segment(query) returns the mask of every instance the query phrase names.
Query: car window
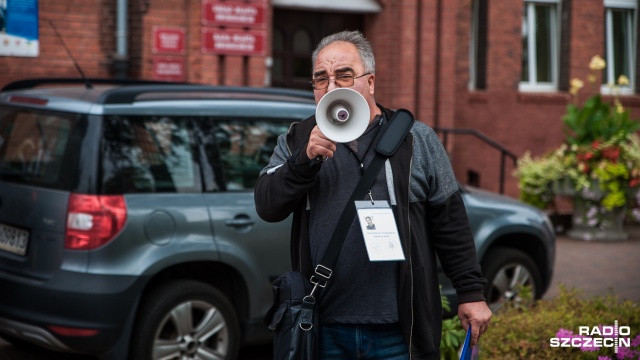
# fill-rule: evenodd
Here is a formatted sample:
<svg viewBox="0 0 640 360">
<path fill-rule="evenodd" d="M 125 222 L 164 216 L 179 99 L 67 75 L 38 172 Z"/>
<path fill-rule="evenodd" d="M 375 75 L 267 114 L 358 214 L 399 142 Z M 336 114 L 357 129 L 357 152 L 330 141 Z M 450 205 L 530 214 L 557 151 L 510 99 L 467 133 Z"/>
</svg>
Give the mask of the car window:
<svg viewBox="0 0 640 360">
<path fill-rule="evenodd" d="M 71 135 L 76 123 L 76 115 L 72 114 L 36 111 L 28 109 L 20 109 L 9 107 L 0 107 L 0 179 L 26 184 L 45 186 L 58 189 L 67 189 L 71 186 L 69 177 L 63 175 L 71 165 L 65 162 L 65 154 L 69 151 L 76 151 L 78 141 Z"/>
<path fill-rule="evenodd" d="M 104 135 L 102 151 L 102 187 L 104 193 L 175 192 L 201 192 L 200 168 L 194 158 L 194 140 L 192 122 L 186 118 L 162 116 L 140 116 L 136 117 L 114 116 L 107 116 L 104 123 Z"/>
<path fill-rule="evenodd" d="M 214 123 L 214 132 L 219 148 L 225 175 L 226 190 L 253 190 L 260 172 L 268 163 L 277 141 L 279 135 L 287 132 L 291 122 L 290 120 L 269 120 L 237 119 L 231 120 L 217 119 Z"/>
<path fill-rule="evenodd" d="M 253 190 L 260 171 L 267 165 L 277 141 L 277 137 L 288 130 L 291 120 L 230 119 L 226 118 L 177 116 L 152 117 L 110 116 L 105 119 L 102 174 L 103 193 L 156 192 L 178 192 L 203 191 L 208 192 Z"/>
</svg>

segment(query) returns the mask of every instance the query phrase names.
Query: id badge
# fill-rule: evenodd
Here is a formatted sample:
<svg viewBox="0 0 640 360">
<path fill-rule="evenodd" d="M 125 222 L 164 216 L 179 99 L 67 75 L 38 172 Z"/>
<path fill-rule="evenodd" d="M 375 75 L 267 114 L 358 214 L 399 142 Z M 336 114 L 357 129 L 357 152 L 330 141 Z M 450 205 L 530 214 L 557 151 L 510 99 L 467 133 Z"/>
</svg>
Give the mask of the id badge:
<svg viewBox="0 0 640 360">
<path fill-rule="evenodd" d="M 404 261 L 405 259 L 394 215 L 387 201 L 381 200 L 375 202 L 369 201 L 355 201 L 358 216 L 366 247 L 370 261 Z"/>
</svg>

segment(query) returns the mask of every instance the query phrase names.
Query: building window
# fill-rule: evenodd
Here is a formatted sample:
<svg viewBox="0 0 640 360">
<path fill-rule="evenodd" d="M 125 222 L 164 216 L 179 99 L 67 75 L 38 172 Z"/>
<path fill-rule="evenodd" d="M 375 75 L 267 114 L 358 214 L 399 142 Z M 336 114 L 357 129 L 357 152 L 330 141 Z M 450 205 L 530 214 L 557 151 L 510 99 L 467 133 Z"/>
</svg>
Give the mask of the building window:
<svg viewBox="0 0 640 360">
<path fill-rule="evenodd" d="M 472 20 L 470 32 L 469 85 L 469 90 L 481 90 L 486 89 L 486 69 L 487 47 L 487 0 L 474 0 L 472 8 Z"/>
<path fill-rule="evenodd" d="M 629 85 L 621 86 L 618 90 L 620 94 L 632 94 L 635 87 L 636 45 L 637 0 L 605 0 L 604 5 L 606 10 L 605 21 L 605 40 L 606 58 L 607 66 L 604 71 L 602 93 L 611 93 L 611 87 L 607 84 L 617 84 L 620 76 L 623 75 L 629 79 Z"/>
<path fill-rule="evenodd" d="M 524 7 L 522 29 L 522 68 L 521 81 L 519 85 L 519 90 L 529 92 L 556 91 L 558 87 L 559 50 L 560 28 L 558 19 L 560 0 L 524 1 Z"/>
<path fill-rule="evenodd" d="M 310 54 L 313 52 L 313 47 L 311 35 L 305 29 L 299 29 L 294 32 L 293 37 L 292 55 L 293 57 L 293 77 L 300 79 L 305 82 L 308 82 L 309 77 L 313 70 L 312 67 Z"/>
</svg>

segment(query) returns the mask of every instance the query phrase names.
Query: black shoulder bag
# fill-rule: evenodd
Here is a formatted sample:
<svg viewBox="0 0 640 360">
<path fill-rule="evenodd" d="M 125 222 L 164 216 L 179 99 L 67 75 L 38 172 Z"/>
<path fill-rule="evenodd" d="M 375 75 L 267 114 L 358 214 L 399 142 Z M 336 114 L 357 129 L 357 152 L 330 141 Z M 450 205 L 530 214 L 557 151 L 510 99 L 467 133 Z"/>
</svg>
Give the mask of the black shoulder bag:
<svg viewBox="0 0 640 360">
<path fill-rule="evenodd" d="M 273 283 L 274 303 L 265 316 L 264 322 L 274 335 L 273 354 L 273 360 L 316 360 L 318 336 L 318 310 L 316 304 L 316 293 L 320 288 L 324 288 L 331 277 L 333 269 L 346 236 L 356 214 L 354 201 L 363 199 L 384 164 L 385 160 L 395 153 L 413 125 L 414 119 L 412 114 L 408 110 L 398 109 L 383 129 L 375 148 L 376 152 L 374 159 L 370 163 L 348 202 L 336 227 L 326 251 L 320 263 L 316 266 L 315 271 L 311 278 L 306 280 L 299 271 L 290 271 L 278 277 Z"/>
</svg>

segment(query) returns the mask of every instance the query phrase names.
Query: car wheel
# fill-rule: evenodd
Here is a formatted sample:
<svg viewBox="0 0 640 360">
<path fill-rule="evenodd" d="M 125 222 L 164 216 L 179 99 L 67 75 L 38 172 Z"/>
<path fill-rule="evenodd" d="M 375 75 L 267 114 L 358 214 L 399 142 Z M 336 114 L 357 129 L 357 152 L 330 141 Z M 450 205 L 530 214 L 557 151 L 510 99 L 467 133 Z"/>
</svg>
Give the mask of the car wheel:
<svg viewBox="0 0 640 360">
<path fill-rule="evenodd" d="M 138 314 L 131 345 L 131 359 L 174 359 L 178 360 L 197 359 L 236 359 L 239 347 L 240 333 L 237 317 L 229 301 L 220 291 L 204 283 L 188 280 L 172 282 L 155 289 L 146 296 Z"/>
<path fill-rule="evenodd" d="M 517 306 L 521 305 L 526 301 L 541 298 L 541 293 L 542 285 L 540 273 L 537 267 L 531 258 L 523 252 L 518 250 L 507 248 L 496 248 L 489 251 L 482 262 L 482 269 L 484 277 L 487 279 L 487 285 L 485 289 L 485 296 L 491 310 L 495 311 L 507 303 L 511 303 Z M 523 287 L 528 287 L 532 296 L 523 297 L 521 293 Z"/>
</svg>

